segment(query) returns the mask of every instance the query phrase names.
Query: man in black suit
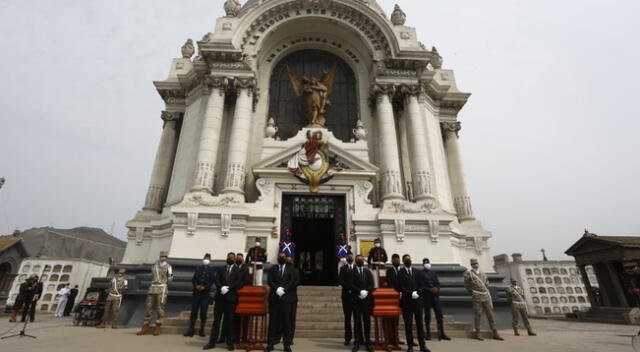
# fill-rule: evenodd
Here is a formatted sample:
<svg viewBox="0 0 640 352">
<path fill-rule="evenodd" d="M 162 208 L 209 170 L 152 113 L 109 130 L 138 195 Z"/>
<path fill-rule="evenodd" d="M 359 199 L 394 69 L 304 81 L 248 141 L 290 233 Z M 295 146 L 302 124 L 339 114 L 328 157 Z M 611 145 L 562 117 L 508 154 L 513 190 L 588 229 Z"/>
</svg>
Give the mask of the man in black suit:
<svg viewBox="0 0 640 352">
<path fill-rule="evenodd" d="M 353 314 L 353 306 L 351 293 L 350 280 L 351 273 L 354 268 L 354 260 L 353 253 L 349 252 L 346 257 L 346 264 L 341 267 L 339 271 L 338 278 L 339 283 L 342 289 L 341 292 L 341 298 L 344 317 L 344 345 L 347 346 L 350 344 L 352 337 L 352 331 L 351 322 Z"/>
<path fill-rule="evenodd" d="M 438 340 L 451 340 L 445 333 L 444 330 L 443 315 L 439 296 L 440 294 L 440 285 L 437 273 L 433 271 L 432 272 L 429 258 L 424 258 L 423 261 L 424 270 L 422 272 L 425 285 L 424 296 L 423 295 L 424 305 L 425 322 L 426 332 L 426 339 L 431 341 L 431 310 L 433 309 L 436 317 L 438 332 Z"/>
<path fill-rule="evenodd" d="M 351 272 L 349 276 L 350 289 L 352 299 L 355 328 L 355 343 L 352 352 L 357 352 L 360 345 L 365 345 L 367 352 L 373 352 L 370 339 L 370 332 L 371 324 L 370 317 L 373 307 L 373 299 L 372 294 L 374 287 L 373 275 L 369 270 L 364 267 L 364 256 L 358 255 L 355 261 L 357 266 Z"/>
<path fill-rule="evenodd" d="M 220 328 L 222 321 L 224 315 L 224 328 L 222 332 L 229 351 L 233 351 L 235 338 L 234 329 L 234 319 L 235 309 L 238 302 L 238 298 L 237 291 L 243 287 L 244 285 L 240 268 L 235 264 L 235 254 L 231 251 L 227 256 L 226 264 L 218 269 L 215 281 L 217 292 L 215 297 L 214 316 L 214 321 L 210 338 L 209 343 L 203 347 L 204 350 L 213 349 L 220 333 Z"/>
<path fill-rule="evenodd" d="M 29 314 L 30 322 L 34 322 L 35 318 L 35 314 L 37 302 L 41 298 L 43 290 L 43 283 L 39 279 L 38 275 L 32 275 L 32 289 L 29 294 L 23 311 L 22 316 L 21 322 L 25 321 L 27 315 Z"/>
<path fill-rule="evenodd" d="M 270 268 L 268 275 L 268 284 L 270 291 L 268 300 L 269 304 L 269 330 L 268 343 L 265 352 L 269 352 L 273 350 L 274 344 L 282 337 L 285 352 L 291 352 L 292 334 L 293 330 L 292 321 L 292 312 L 294 304 L 298 301 L 297 292 L 297 286 L 299 285 L 300 277 L 293 265 L 287 264 L 285 253 L 278 254 L 278 263 Z"/>
<path fill-rule="evenodd" d="M 200 325 L 199 336 L 205 336 L 205 327 L 209 302 L 210 292 L 215 280 L 215 272 L 214 268 L 210 266 L 211 255 L 207 252 L 203 258 L 202 265 L 196 267 L 192 280 L 193 291 L 192 296 L 192 306 L 190 318 L 190 325 L 188 330 L 182 336 L 191 337 L 195 334 L 195 325 L 199 311 L 200 313 Z"/>
<path fill-rule="evenodd" d="M 392 256 L 392 266 L 386 270 L 386 278 L 388 287 L 394 289 L 400 293 L 400 288 L 398 284 L 398 276 L 401 269 L 401 264 L 400 257 L 396 252 Z"/>
<path fill-rule="evenodd" d="M 406 253 L 402 258 L 404 266 L 400 272 L 399 279 L 399 283 L 402 295 L 400 303 L 402 309 L 405 328 L 406 339 L 408 348 L 406 352 L 412 352 L 414 344 L 413 337 L 413 320 L 415 316 L 417 334 L 421 352 L 429 352 L 425 345 L 425 341 L 423 323 L 422 319 L 423 303 L 422 297 L 424 289 L 424 283 L 422 273 L 417 270 L 413 270 L 411 266 L 412 264 L 411 257 Z"/>
</svg>

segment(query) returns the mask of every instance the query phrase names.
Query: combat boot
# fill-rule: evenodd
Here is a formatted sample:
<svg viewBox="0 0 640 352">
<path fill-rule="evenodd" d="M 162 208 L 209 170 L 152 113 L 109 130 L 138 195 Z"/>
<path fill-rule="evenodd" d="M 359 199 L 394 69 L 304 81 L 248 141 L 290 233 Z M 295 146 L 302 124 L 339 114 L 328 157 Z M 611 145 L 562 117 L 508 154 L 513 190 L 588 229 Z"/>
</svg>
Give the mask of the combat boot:
<svg viewBox="0 0 640 352">
<path fill-rule="evenodd" d="M 97 324 L 96 328 L 102 329 L 106 328 L 106 325 L 104 321 L 103 321 L 98 325 Z"/>
<path fill-rule="evenodd" d="M 497 340 L 504 341 L 504 337 L 503 339 L 499 334 L 497 330 L 493 330 L 493 339 Z"/>
<path fill-rule="evenodd" d="M 519 332 L 517 327 L 513 327 L 514 335 L 515 336 L 520 336 Z"/>
<path fill-rule="evenodd" d="M 155 328 L 153 332 L 154 337 L 155 336 L 159 336 L 161 332 L 161 324 L 156 324 Z"/>
<path fill-rule="evenodd" d="M 475 332 L 474 337 L 476 339 L 480 341 L 484 341 L 484 336 L 483 338 L 482 334 L 478 328 Z"/>
<path fill-rule="evenodd" d="M 138 331 L 136 335 L 140 336 L 145 335 L 147 334 L 149 330 L 149 325 L 145 323 L 139 332 Z"/>
<path fill-rule="evenodd" d="M 528 335 L 531 336 L 537 336 L 537 334 L 533 332 L 533 330 L 529 328 L 528 331 Z"/>
</svg>

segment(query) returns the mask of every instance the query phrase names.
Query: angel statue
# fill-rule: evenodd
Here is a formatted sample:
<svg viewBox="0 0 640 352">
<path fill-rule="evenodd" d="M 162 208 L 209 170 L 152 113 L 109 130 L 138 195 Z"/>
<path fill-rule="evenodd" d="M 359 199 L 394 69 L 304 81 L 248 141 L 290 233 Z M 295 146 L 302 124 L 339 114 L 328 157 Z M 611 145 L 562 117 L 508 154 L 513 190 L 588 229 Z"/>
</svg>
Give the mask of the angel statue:
<svg viewBox="0 0 640 352">
<path fill-rule="evenodd" d="M 298 96 L 302 96 L 304 100 L 303 105 L 303 110 L 304 116 L 308 122 L 310 127 L 320 127 L 324 128 L 326 120 L 324 115 L 326 106 L 332 105 L 328 97 L 331 93 L 334 83 L 334 78 L 337 66 L 335 63 L 329 72 L 325 72 L 323 78 L 319 80 L 313 77 L 310 78 L 303 76 L 299 79 L 289 66 L 286 67 L 294 90 Z"/>
</svg>

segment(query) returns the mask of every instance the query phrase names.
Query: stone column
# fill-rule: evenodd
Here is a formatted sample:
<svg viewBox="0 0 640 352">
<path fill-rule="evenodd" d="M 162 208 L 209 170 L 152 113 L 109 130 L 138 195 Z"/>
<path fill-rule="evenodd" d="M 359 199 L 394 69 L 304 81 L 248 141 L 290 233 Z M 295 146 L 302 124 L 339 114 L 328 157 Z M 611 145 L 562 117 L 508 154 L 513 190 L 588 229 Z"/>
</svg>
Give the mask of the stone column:
<svg viewBox="0 0 640 352">
<path fill-rule="evenodd" d="M 209 89 L 209 95 L 202 128 L 197 158 L 197 164 L 192 191 L 205 191 L 213 194 L 213 186 L 221 129 L 223 118 L 225 95 L 226 79 L 222 77 L 206 77 L 205 82 Z"/>
<path fill-rule="evenodd" d="M 615 262 L 607 262 L 607 267 L 611 281 L 613 287 L 612 288 L 615 292 L 616 297 L 618 302 L 617 306 L 622 307 L 629 307 L 624 287 L 621 281 L 617 271 L 615 267 Z"/>
<path fill-rule="evenodd" d="M 607 269 L 605 264 L 601 263 L 597 263 L 592 265 L 594 269 L 594 273 L 599 284 L 599 288 L 600 296 L 602 300 L 603 306 L 608 307 L 612 307 L 613 303 L 611 299 L 609 288 L 610 281 L 607 280 L 608 273 L 605 273 Z"/>
<path fill-rule="evenodd" d="M 594 307 L 598 307 L 599 306 L 594 295 L 593 290 L 586 271 L 586 265 L 583 265 L 579 267 L 583 283 L 587 292 L 588 298 L 592 308 Z"/>
<path fill-rule="evenodd" d="M 463 164 L 458 142 L 458 134 L 462 125 L 458 122 L 443 122 L 441 125 L 443 131 L 445 142 L 445 147 L 454 200 L 454 204 L 458 217 L 461 222 L 475 220 L 469 196 L 466 187 Z"/>
<path fill-rule="evenodd" d="M 419 201 L 429 199 L 435 199 L 432 193 L 430 164 L 428 142 L 426 130 L 421 112 L 418 98 L 420 94 L 420 86 L 416 86 L 404 85 L 401 90 L 404 97 L 404 104 L 407 121 L 407 137 L 412 179 L 413 199 Z"/>
<path fill-rule="evenodd" d="M 237 98 L 235 108 L 229 145 L 227 171 L 223 193 L 227 194 L 234 193 L 244 195 L 244 188 L 246 173 L 246 162 L 250 140 L 252 115 L 253 93 L 255 82 L 254 78 L 245 78 L 241 79 L 236 79 L 234 84 L 237 91 Z"/>
<path fill-rule="evenodd" d="M 400 163 L 393 108 L 390 100 L 395 90 L 392 84 L 385 85 L 381 84 L 376 84 L 373 89 L 376 101 L 375 106 L 378 131 L 379 148 L 380 156 L 380 168 L 382 184 L 381 191 L 381 200 L 403 199 L 402 186 L 400 170 Z"/>
<path fill-rule="evenodd" d="M 177 136 L 176 125 L 179 118 L 181 118 L 182 113 L 163 111 L 161 115 L 163 121 L 163 129 L 159 145 L 157 151 L 150 182 L 143 209 L 160 212 L 165 202 L 175 156 L 177 144 Z"/>
</svg>

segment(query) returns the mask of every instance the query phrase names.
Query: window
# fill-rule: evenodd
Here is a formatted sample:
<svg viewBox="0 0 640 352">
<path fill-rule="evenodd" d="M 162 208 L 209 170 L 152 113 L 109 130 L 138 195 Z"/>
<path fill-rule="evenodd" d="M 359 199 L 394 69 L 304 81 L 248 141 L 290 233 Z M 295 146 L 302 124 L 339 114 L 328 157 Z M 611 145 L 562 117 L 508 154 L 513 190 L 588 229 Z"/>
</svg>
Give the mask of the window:
<svg viewBox="0 0 640 352">
<path fill-rule="evenodd" d="M 48 302 L 51 301 L 52 298 L 52 294 L 50 293 L 48 293 L 44 295 L 43 300 L 44 301 Z"/>
<path fill-rule="evenodd" d="M 533 297 L 532 300 L 532 302 L 538 304 L 536 303 L 540 303 L 540 299 L 537 297 Z"/>
<path fill-rule="evenodd" d="M 567 297 L 561 296 L 559 299 L 561 303 L 567 303 L 568 301 Z"/>
<path fill-rule="evenodd" d="M 562 268 L 560 270 L 560 274 L 563 275 L 567 275 L 568 273 L 566 269 Z M 564 307 L 567 308 L 568 311 L 568 307 Z"/>
<path fill-rule="evenodd" d="M 33 268 L 32 272 L 37 273 L 39 273 L 41 269 L 41 266 L 39 265 L 35 265 Z"/>
<path fill-rule="evenodd" d="M 70 273 L 72 270 L 72 266 L 70 265 L 65 265 L 63 269 L 63 272 L 66 273 Z"/>
<path fill-rule="evenodd" d="M 575 293 L 579 294 L 583 293 L 583 291 L 581 287 L 575 287 Z"/>
<path fill-rule="evenodd" d="M 62 269 L 62 266 L 60 265 L 55 265 L 53 268 L 53 272 L 59 273 Z"/>
<path fill-rule="evenodd" d="M 59 275 L 55 274 L 52 274 L 49 280 L 50 281 L 58 281 L 59 279 Z"/>
<path fill-rule="evenodd" d="M 569 277 L 564 277 L 563 279 L 563 283 L 566 284 L 570 284 L 571 282 Z"/>
<path fill-rule="evenodd" d="M 577 274 L 577 270 L 574 268 L 570 268 L 569 271 L 571 275 L 575 275 Z"/>
<path fill-rule="evenodd" d="M 537 314 L 542 314 L 543 312 L 543 311 L 542 307 L 539 306 L 535 306 L 534 308 Z"/>
<path fill-rule="evenodd" d="M 44 274 L 40 277 L 40 281 L 43 282 L 48 280 L 48 275 Z"/>
<path fill-rule="evenodd" d="M 58 285 L 56 290 L 58 291 L 65 287 L 66 284 L 60 284 Z"/>
<path fill-rule="evenodd" d="M 545 281 L 547 284 L 552 284 L 553 282 L 552 278 L 551 277 L 547 277 L 546 276 Z"/>
<path fill-rule="evenodd" d="M 575 306 L 571 307 L 571 310 L 574 312 L 576 312 L 580 310 L 579 307 Z"/>
<path fill-rule="evenodd" d="M 568 299 L 570 303 L 576 303 L 577 299 L 576 301 L 576 297 L 572 296 L 569 296 Z"/>
<path fill-rule="evenodd" d="M 571 287 L 567 287 L 566 290 L 567 294 L 573 294 L 574 292 L 573 293 L 573 288 Z"/>
<path fill-rule="evenodd" d="M 561 313 L 561 311 L 560 307 L 553 307 L 553 312 L 556 313 Z"/>
<path fill-rule="evenodd" d="M 543 287 L 539 287 L 539 293 L 546 293 L 546 289 Z"/>
<path fill-rule="evenodd" d="M 69 275 L 67 274 L 65 274 L 60 277 L 60 281 L 64 282 L 68 282 L 69 280 Z"/>
<path fill-rule="evenodd" d="M 559 269 L 557 267 L 553 267 L 551 270 L 552 274 L 559 274 Z"/>
<path fill-rule="evenodd" d="M 583 296 L 579 296 L 577 297 L 578 303 L 586 303 L 585 297 Z"/>
<path fill-rule="evenodd" d="M 555 278 L 553 279 L 555 284 L 558 285 L 562 284 L 562 280 L 559 276 L 555 276 L 557 277 L 553 277 Z"/>
<path fill-rule="evenodd" d="M 22 270 L 24 273 L 28 273 L 30 271 L 31 267 L 30 265 L 24 265 L 22 269 Z"/>
<path fill-rule="evenodd" d="M 550 269 L 546 268 L 543 268 L 543 274 L 546 275 L 551 275 L 551 273 Z"/>
<path fill-rule="evenodd" d="M 535 280 L 532 278 L 528 278 L 527 281 L 528 284 L 530 285 L 535 284 Z"/>
<path fill-rule="evenodd" d="M 537 268 L 535 268 L 534 271 L 535 275 L 541 275 L 541 270 Z"/>
<path fill-rule="evenodd" d="M 565 294 L 565 291 L 563 287 L 558 287 L 557 289 L 557 293 L 560 294 Z"/>
<path fill-rule="evenodd" d="M 18 282 L 21 283 L 25 281 L 27 277 L 27 275 L 25 274 L 23 274 L 18 277 Z"/>
<path fill-rule="evenodd" d="M 562 307 L 562 312 L 565 313 L 569 313 L 570 309 L 569 311 L 569 307 L 565 306 Z"/>
<path fill-rule="evenodd" d="M 537 279 L 536 277 L 536 282 L 539 284 L 543 284 L 544 282 L 543 278 L 538 277 Z"/>
<path fill-rule="evenodd" d="M 547 297 L 542 297 L 541 301 L 543 302 L 541 303 L 548 304 L 549 302 L 549 298 Z"/>
<path fill-rule="evenodd" d="M 547 314 L 548 314 L 552 313 L 551 308 L 547 307 L 544 308 L 544 313 Z"/>
<path fill-rule="evenodd" d="M 531 287 L 530 290 L 531 293 L 536 294 L 537 292 L 537 291 L 536 287 Z"/>
<path fill-rule="evenodd" d="M 555 294 L 556 292 L 555 288 L 551 287 L 549 287 L 547 291 L 548 291 L 549 294 Z"/>
<path fill-rule="evenodd" d="M 51 271 L 51 266 L 49 265 L 45 265 L 43 272 L 46 273 Z"/>
<path fill-rule="evenodd" d="M 556 297 L 551 297 L 551 303 L 557 304 L 558 302 L 558 298 Z"/>
<path fill-rule="evenodd" d="M 55 289 L 55 284 L 49 284 L 47 287 L 47 291 L 54 291 Z"/>
<path fill-rule="evenodd" d="M 47 311 L 49 306 L 47 305 L 49 304 L 42 304 L 40 308 L 41 311 Z"/>
<path fill-rule="evenodd" d="M 578 279 L 575 277 L 571 277 L 571 283 L 574 284 L 578 284 Z"/>
<path fill-rule="evenodd" d="M 525 271 L 526 275 L 532 275 L 532 270 L 530 269 L 526 269 Z"/>
</svg>

